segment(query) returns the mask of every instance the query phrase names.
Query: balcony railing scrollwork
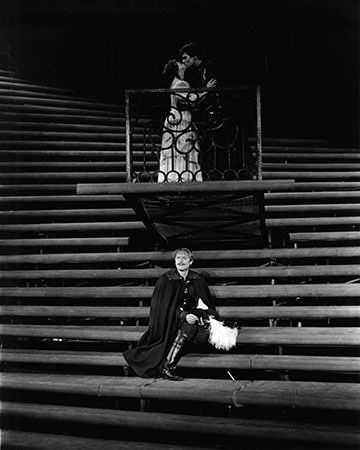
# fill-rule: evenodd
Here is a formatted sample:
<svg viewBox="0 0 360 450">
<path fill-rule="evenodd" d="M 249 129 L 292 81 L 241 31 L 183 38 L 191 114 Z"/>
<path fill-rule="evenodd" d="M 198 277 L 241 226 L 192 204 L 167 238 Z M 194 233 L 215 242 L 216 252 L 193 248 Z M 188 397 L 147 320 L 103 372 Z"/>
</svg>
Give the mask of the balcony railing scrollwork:
<svg viewBox="0 0 360 450">
<path fill-rule="evenodd" d="M 153 89 L 127 90 L 125 94 L 127 182 L 179 182 L 254 179 L 262 179 L 261 112 L 260 86 L 252 86 L 237 88 L 187 89 Z"/>
</svg>

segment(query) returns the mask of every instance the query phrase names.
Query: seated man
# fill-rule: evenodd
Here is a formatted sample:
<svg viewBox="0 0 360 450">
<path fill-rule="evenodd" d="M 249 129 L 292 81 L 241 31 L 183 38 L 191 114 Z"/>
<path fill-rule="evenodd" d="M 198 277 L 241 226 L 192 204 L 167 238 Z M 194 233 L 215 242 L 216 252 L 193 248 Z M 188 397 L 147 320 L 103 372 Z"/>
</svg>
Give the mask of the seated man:
<svg viewBox="0 0 360 450">
<path fill-rule="evenodd" d="M 193 260 L 192 252 L 184 247 L 174 251 L 175 263 L 175 269 L 170 270 L 161 276 L 155 286 L 151 302 L 151 309 L 148 329 L 140 339 L 135 348 L 125 351 L 123 355 L 125 359 L 138 376 L 145 377 L 162 377 L 170 380 L 179 381 L 183 379 L 176 371 L 176 366 L 185 345 L 191 341 L 203 343 L 208 340 L 207 322 L 210 316 L 216 316 L 215 307 L 208 287 L 204 278 L 194 271 L 190 270 Z"/>
</svg>

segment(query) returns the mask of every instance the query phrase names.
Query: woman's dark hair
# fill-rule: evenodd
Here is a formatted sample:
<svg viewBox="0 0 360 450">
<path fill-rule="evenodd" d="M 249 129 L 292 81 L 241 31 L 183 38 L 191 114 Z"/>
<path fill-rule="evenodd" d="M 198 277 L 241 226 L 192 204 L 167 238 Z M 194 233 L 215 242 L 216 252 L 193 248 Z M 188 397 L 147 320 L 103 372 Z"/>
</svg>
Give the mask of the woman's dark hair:
<svg viewBox="0 0 360 450">
<path fill-rule="evenodd" d="M 175 76 L 178 76 L 178 64 L 176 60 L 174 59 L 170 59 L 165 65 L 163 69 L 162 74 L 169 82 L 170 83 Z"/>
</svg>

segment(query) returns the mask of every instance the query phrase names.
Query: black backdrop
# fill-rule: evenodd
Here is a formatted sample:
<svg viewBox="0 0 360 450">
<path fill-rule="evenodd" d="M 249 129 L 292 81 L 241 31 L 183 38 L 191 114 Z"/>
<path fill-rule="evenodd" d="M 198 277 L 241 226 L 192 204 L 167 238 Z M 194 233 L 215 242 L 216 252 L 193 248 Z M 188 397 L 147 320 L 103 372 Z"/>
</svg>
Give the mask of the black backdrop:
<svg viewBox="0 0 360 450">
<path fill-rule="evenodd" d="M 359 97 L 359 0 L 0 0 L 1 42 L 0 68 L 15 69 L 21 77 L 56 86 L 74 88 L 79 94 L 117 103 L 123 101 L 124 88 L 149 88 L 162 86 L 161 70 L 165 61 L 176 54 L 176 50 L 186 42 L 197 41 L 203 48 L 205 54 L 214 58 L 219 66 L 221 84 L 227 86 L 260 83 L 263 87 L 263 122 L 265 135 L 287 137 L 325 137 L 340 145 L 358 145 Z"/>
</svg>

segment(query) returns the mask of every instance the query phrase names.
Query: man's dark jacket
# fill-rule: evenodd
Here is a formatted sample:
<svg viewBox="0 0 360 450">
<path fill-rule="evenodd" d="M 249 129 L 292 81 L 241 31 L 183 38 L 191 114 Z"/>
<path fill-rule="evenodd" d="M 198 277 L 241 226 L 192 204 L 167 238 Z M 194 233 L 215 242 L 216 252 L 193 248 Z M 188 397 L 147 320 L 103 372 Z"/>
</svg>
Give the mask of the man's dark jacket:
<svg viewBox="0 0 360 450">
<path fill-rule="evenodd" d="M 206 87 L 207 82 L 212 78 L 217 79 L 217 71 L 214 64 L 213 59 L 205 62 L 202 61 L 198 67 L 194 66 L 189 67 L 185 72 L 184 79 L 189 83 L 191 88 L 201 88 Z"/>
<path fill-rule="evenodd" d="M 138 342 L 135 348 L 126 351 L 122 354 L 130 367 L 135 371 L 138 376 L 145 377 L 155 377 L 159 376 L 163 363 L 174 340 L 180 321 L 180 308 L 184 297 L 185 281 L 179 274 L 176 269 L 172 269 L 161 276 L 157 282 L 152 295 L 149 324 L 148 329 Z M 204 278 L 196 272 L 190 270 L 187 278 L 190 282 L 196 296 L 201 298 L 202 300 L 210 309 L 215 310 L 215 306 L 207 284 Z"/>
</svg>

